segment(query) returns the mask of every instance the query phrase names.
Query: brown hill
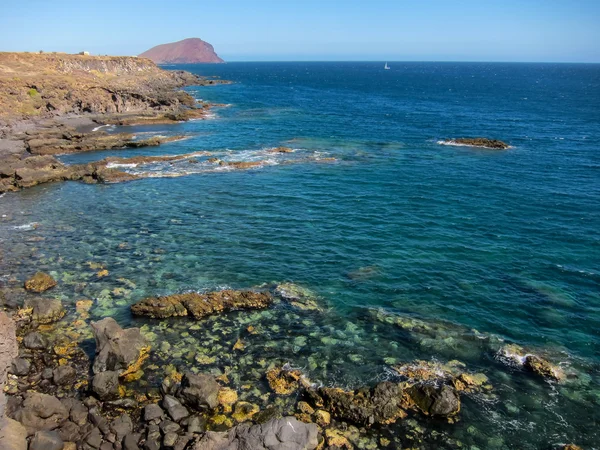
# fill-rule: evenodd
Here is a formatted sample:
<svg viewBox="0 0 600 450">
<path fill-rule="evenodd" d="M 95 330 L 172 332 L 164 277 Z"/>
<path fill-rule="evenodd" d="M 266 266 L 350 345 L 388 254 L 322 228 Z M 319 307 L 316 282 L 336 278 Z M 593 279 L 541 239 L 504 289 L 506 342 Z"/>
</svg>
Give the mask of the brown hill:
<svg viewBox="0 0 600 450">
<path fill-rule="evenodd" d="M 158 64 L 197 63 L 223 63 L 224 61 L 216 54 L 212 45 L 198 38 L 191 38 L 172 43 L 159 45 L 154 47 L 138 56 L 148 58 Z"/>
</svg>

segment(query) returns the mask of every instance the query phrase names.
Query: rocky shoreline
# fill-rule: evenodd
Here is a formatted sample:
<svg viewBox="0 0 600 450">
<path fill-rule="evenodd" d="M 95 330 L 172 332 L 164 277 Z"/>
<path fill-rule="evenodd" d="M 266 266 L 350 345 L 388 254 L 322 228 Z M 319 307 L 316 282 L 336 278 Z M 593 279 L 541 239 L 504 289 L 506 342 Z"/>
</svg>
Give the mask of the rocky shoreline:
<svg viewBox="0 0 600 450">
<path fill-rule="evenodd" d="M 257 402 L 231 383 L 233 372 L 216 375 L 193 364 L 184 367 L 164 366 L 164 376 L 157 386 L 145 381 L 149 357 L 157 351 L 157 343 L 139 328 L 123 328 L 111 317 L 90 321 L 91 299 L 76 302 L 76 311 L 68 315 L 60 299 L 45 296 L 58 285 L 51 276 L 41 272 L 24 281 L 22 289 L 2 290 L 6 312 L 1 312 L 0 371 L 8 397 L 0 444 L 6 450 L 48 450 L 75 449 L 94 450 L 315 449 L 402 448 L 406 436 L 397 436 L 387 430 L 395 423 L 408 423 L 415 419 L 453 424 L 459 420 L 464 397 L 494 398 L 494 388 L 485 374 L 470 371 L 458 360 L 445 363 L 416 361 L 393 365 L 390 379 L 353 389 L 312 382 L 302 370 L 272 361 L 261 376 L 269 391 Z M 192 293 L 144 299 L 131 306 L 131 311 L 160 321 L 170 317 L 189 315 L 201 323 L 210 315 L 249 314 L 252 309 L 272 308 L 280 302 L 301 311 L 323 313 L 318 301 L 307 289 L 290 283 L 264 285 L 247 291 L 228 290 L 203 293 Z M 563 382 L 566 375 L 544 358 L 513 345 L 503 345 L 497 353 L 509 363 L 522 363 L 526 369 L 552 382 Z M 397 318 L 393 323 L 413 333 L 431 332 L 431 324 Z M 245 341 L 239 338 L 233 351 L 243 351 Z M 15 294 L 21 301 L 7 302 Z M 247 332 L 254 333 L 254 326 L 249 325 Z M 572 445 L 563 448 L 578 449 Z"/>
<path fill-rule="evenodd" d="M 205 117 L 211 105 L 200 103 L 179 88 L 192 85 L 211 85 L 227 83 L 226 81 L 202 78 L 184 71 L 164 71 L 145 58 L 107 57 L 96 57 L 60 54 L 54 55 L 9 53 L 0 53 L 0 162 L 0 193 L 17 190 L 48 182 L 67 180 L 82 180 L 88 182 L 119 181 L 133 179 L 128 175 L 111 171 L 101 173 L 93 167 L 66 166 L 56 159 L 54 155 L 112 149 L 122 149 L 152 146 L 184 138 L 180 136 L 139 139 L 132 133 L 109 133 L 101 129 L 104 125 L 171 124 Z"/>
</svg>

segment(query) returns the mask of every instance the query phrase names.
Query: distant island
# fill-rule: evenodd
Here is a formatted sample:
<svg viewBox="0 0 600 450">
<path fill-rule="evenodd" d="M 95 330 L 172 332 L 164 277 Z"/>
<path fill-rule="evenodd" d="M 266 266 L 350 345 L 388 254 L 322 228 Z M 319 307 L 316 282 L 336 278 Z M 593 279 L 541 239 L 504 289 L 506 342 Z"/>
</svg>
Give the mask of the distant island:
<svg viewBox="0 0 600 450">
<path fill-rule="evenodd" d="M 138 56 L 148 58 L 158 64 L 183 64 L 206 63 L 222 63 L 226 62 L 216 54 L 212 45 L 198 38 L 189 38 L 177 42 L 159 45 L 151 48 Z"/>
</svg>

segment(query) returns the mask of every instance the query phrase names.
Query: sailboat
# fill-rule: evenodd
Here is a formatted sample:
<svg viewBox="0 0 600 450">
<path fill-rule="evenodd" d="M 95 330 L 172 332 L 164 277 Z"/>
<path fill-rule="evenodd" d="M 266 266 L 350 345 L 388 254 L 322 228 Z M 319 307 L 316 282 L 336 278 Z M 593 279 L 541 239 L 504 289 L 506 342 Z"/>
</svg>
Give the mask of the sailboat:
<svg viewBox="0 0 600 450">
<path fill-rule="evenodd" d="M 384 68 L 386 70 L 390 70 L 390 68 L 387 63 L 386 61 Z"/>
</svg>

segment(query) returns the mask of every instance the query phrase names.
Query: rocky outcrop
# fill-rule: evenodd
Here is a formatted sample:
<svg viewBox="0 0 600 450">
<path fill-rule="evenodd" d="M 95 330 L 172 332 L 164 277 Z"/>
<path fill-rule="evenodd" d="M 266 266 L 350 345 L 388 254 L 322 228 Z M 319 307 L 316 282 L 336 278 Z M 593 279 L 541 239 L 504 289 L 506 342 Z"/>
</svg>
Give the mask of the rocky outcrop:
<svg viewBox="0 0 600 450">
<path fill-rule="evenodd" d="M 113 318 L 106 318 L 102 320 L 91 324 L 96 342 L 96 356 L 93 365 L 93 370 L 95 374 L 107 371 L 116 371 L 121 376 L 136 372 L 148 355 L 150 347 L 140 332 L 139 328 L 122 329 Z"/>
<path fill-rule="evenodd" d="M 146 316 L 154 318 L 162 318 L 191 315 L 197 320 L 210 315 L 234 310 L 253 309 L 262 309 L 268 307 L 273 300 L 270 294 L 264 292 L 244 291 L 224 290 L 203 294 L 197 293 L 177 294 L 169 296 L 147 298 L 131 306 L 132 314 Z"/>
<path fill-rule="evenodd" d="M 63 307 L 60 299 L 36 298 L 26 298 L 24 305 L 26 309 L 31 309 L 31 319 L 39 324 L 47 324 L 55 322 L 61 319 L 65 315 L 65 311 Z"/>
<path fill-rule="evenodd" d="M 318 447 L 317 428 L 316 424 L 307 424 L 299 421 L 293 417 L 282 417 L 284 418 L 271 420 L 263 424 L 252 425 L 248 423 L 241 424 L 226 432 L 208 432 L 196 443 L 194 450 L 298 450 L 312 450 Z"/>
<path fill-rule="evenodd" d="M 440 141 L 441 145 L 448 145 L 467 146 L 484 148 L 491 149 L 507 149 L 511 147 L 503 141 L 485 138 L 455 138 L 457 139 L 452 139 Z"/>
<path fill-rule="evenodd" d="M 24 450 L 28 447 L 25 440 L 26 436 L 26 432 L 21 424 L 5 416 L 6 398 L 5 399 L 4 389 L 7 373 L 12 364 L 13 359 L 18 355 L 18 350 L 14 323 L 5 312 L 0 311 L 0 448 L 8 450 Z"/>
<path fill-rule="evenodd" d="M 58 428 L 69 416 L 69 412 L 61 402 L 55 397 L 50 395 L 34 392 L 30 392 L 25 395 L 25 399 L 21 408 L 15 413 L 15 419 L 25 426 L 28 435 L 32 435 L 41 430 L 49 431 Z"/>
<path fill-rule="evenodd" d="M 177 42 L 159 45 L 152 48 L 140 54 L 140 57 L 148 58 L 158 64 L 183 64 L 206 63 L 223 63 L 224 61 L 216 54 L 212 45 L 198 38 L 189 38 Z"/>
<path fill-rule="evenodd" d="M 499 349 L 496 355 L 498 359 L 506 364 L 519 367 L 520 366 L 531 372 L 548 380 L 559 382 L 565 380 L 565 374 L 559 366 L 554 365 L 544 358 L 536 354 L 528 352 L 520 346 L 512 344 L 508 344 Z"/>
<path fill-rule="evenodd" d="M 448 385 L 443 385 L 439 386 L 427 383 L 419 383 L 412 386 L 408 389 L 408 393 L 412 400 L 422 413 L 426 415 L 446 417 L 450 417 L 456 415 L 460 410 L 460 399 L 456 390 Z"/>
<path fill-rule="evenodd" d="M 197 409 L 210 408 L 215 408 L 218 404 L 218 398 L 220 386 L 212 376 L 205 374 L 194 374 L 189 372 L 184 375 L 181 384 L 181 395 L 186 401 L 190 405 Z"/>
<path fill-rule="evenodd" d="M 24 286 L 26 290 L 33 292 L 40 293 L 45 291 L 57 285 L 57 282 L 49 275 L 45 273 L 41 272 L 37 272 L 35 275 L 25 281 Z"/>
<path fill-rule="evenodd" d="M 321 388 L 310 394 L 310 399 L 316 407 L 321 407 L 330 413 L 335 418 L 361 426 L 371 426 L 377 424 L 388 424 L 407 416 L 402 407 L 402 390 L 397 383 L 383 382 L 372 388 L 364 388 L 354 391 L 346 391 L 336 388 Z"/>
</svg>

